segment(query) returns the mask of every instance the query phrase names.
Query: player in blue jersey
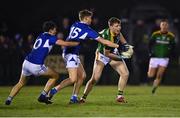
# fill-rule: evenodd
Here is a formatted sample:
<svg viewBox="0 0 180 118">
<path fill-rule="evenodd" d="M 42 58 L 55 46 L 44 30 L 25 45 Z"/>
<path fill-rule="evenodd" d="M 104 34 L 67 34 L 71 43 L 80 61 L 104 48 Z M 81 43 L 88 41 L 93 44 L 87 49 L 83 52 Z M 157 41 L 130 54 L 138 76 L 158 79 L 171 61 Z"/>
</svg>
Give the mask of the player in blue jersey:
<svg viewBox="0 0 180 118">
<path fill-rule="evenodd" d="M 77 103 L 78 101 L 77 96 L 84 79 L 86 78 L 86 74 L 82 65 L 79 58 L 79 53 L 81 46 L 82 45 L 77 45 L 79 46 L 71 47 L 65 47 L 63 51 L 63 56 L 66 63 L 66 68 L 68 69 L 69 77 L 61 82 L 60 84 L 53 88 L 51 90 L 49 93 L 49 98 L 51 99 L 53 95 L 62 89 L 70 85 L 74 84 L 74 88 L 72 96 L 70 100 L 70 103 Z M 79 12 L 79 18 L 80 22 L 75 22 L 71 27 L 71 29 L 68 38 L 65 40 L 69 40 L 82 41 L 88 39 L 96 40 L 97 41 L 107 46 L 116 48 L 120 46 L 119 45 L 112 42 L 104 39 L 105 38 L 100 37 L 98 33 L 92 29 L 91 29 L 89 25 L 91 24 L 93 12 L 87 10 L 83 10 Z"/>
<path fill-rule="evenodd" d="M 56 81 L 59 77 L 59 74 L 52 69 L 44 65 L 44 61 L 51 49 L 53 45 L 58 44 L 56 45 L 69 46 L 75 46 L 79 44 L 79 42 L 69 41 L 57 40 L 56 33 L 56 27 L 55 23 L 51 21 L 48 21 L 44 23 L 43 26 L 44 33 L 40 34 L 37 38 L 33 46 L 33 47 L 32 51 L 28 54 L 24 61 L 22 66 L 22 70 L 21 75 L 19 81 L 12 89 L 6 101 L 5 102 L 6 105 L 10 105 L 13 99 L 23 86 L 27 83 L 29 76 L 33 75 L 36 76 L 42 76 L 49 77 L 48 83 L 45 87 L 38 99 L 39 102 L 42 102 L 47 104 L 51 104 L 51 101 L 48 100 L 47 96 L 46 96 L 48 92 L 54 85 Z"/>
</svg>

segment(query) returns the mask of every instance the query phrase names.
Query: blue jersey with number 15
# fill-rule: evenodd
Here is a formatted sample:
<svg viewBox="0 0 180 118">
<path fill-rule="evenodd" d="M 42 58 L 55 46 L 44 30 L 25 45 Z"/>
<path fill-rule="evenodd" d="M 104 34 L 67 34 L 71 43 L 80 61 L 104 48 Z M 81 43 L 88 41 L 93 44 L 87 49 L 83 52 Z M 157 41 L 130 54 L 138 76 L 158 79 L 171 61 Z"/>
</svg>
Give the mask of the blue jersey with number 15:
<svg viewBox="0 0 180 118">
<path fill-rule="evenodd" d="M 51 35 L 46 32 L 41 34 L 40 34 L 36 40 L 33 46 L 33 48 L 31 52 L 27 55 L 25 59 L 30 62 L 36 64 L 40 64 L 40 65 L 44 64 L 44 61 L 48 54 L 52 48 L 52 46 L 56 43 L 57 39 L 56 36 Z"/>
<path fill-rule="evenodd" d="M 84 23 L 80 22 L 75 22 L 77 23 L 74 23 L 71 27 L 69 35 L 67 39 L 66 40 L 76 41 L 80 41 L 79 42 L 83 40 L 90 39 L 96 40 L 99 36 L 99 34 L 97 32 L 90 28 L 90 26 Z M 78 56 L 81 47 L 79 44 L 78 46 L 70 47 L 65 47 L 63 51 L 63 53 L 67 54 L 71 53 L 69 54 L 77 54 Z"/>
</svg>

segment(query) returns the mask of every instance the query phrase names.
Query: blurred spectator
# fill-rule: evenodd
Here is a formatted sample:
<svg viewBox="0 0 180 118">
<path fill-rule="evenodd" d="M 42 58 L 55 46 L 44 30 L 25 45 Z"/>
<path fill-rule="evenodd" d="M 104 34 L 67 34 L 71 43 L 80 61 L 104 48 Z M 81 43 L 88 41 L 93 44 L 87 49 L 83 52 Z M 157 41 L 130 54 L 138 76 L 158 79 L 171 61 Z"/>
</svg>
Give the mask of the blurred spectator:
<svg viewBox="0 0 180 118">
<path fill-rule="evenodd" d="M 148 53 L 148 41 L 147 28 L 143 20 L 140 19 L 136 21 L 136 24 L 134 28 L 133 35 L 133 41 L 132 41 L 134 46 L 134 50 L 135 64 L 137 67 L 139 71 L 139 79 L 142 84 L 145 84 L 147 82 L 147 78 L 148 62 L 149 58 Z"/>
<path fill-rule="evenodd" d="M 57 34 L 57 38 L 60 39 L 64 39 L 64 36 L 63 32 L 58 32 Z"/>
<path fill-rule="evenodd" d="M 9 41 L 8 37 L 3 36 L 5 35 L 0 35 L 0 57 L 1 55 L 0 62 L 0 84 L 7 83 L 8 83 L 9 77 L 10 79 L 9 75 L 9 71 L 10 67 L 9 61 L 10 57 L 9 59 L 10 56 L 9 55 L 9 50 L 8 39 Z"/>
<path fill-rule="evenodd" d="M 155 20 L 155 25 L 154 23 L 150 33 L 151 34 L 155 31 L 159 30 L 160 27 L 159 26 L 161 21 L 162 20 L 158 18 L 158 19 Z"/>
<path fill-rule="evenodd" d="M 30 54 L 31 49 L 32 51 L 34 40 L 35 42 L 35 39 L 33 35 L 34 34 L 29 33 L 31 34 L 26 35 L 28 36 L 23 40 L 23 47 L 22 45 L 23 53 L 23 54 L 24 59 L 29 52 Z"/>
<path fill-rule="evenodd" d="M 61 26 L 60 27 L 60 31 L 63 35 L 63 37 L 61 38 L 66 39 L 69 33 L 71 23 L 70 25 L 70 19 L 68 17 L 64 17 L 62 20 Z"/>
<path fill-rule="evenodd" d="M 6 34 L 8 30 L 8 27 L 6 23 L 4 22 L 0 22 L 0 34 Z"/>
<path fill-rule="evenodd" d="M 16 33 L 14 37 L 15 41 L 16 45 L 17 43 L 18 48 L 22 48 L 23 42 L 23 38 L 21 34 L 20 33 L 17 33 L 17 35 Z"/>
<path fill-rule="evenodd" d="M 68 36 L 70 29 L 70 24 L 71 26 L 70 22 L 70 19 L 68 17 L 64 17 L 60 23 L 59 32 L 57 34 L 58 39 L 62 39 L 65 40 Z M 53 45 L 53 48 L 51 52 L 51 54 L 61 54 L 62 52 L 63 46 L 59 46 L 55 45 L 54 47 Z"/>
<path fill-rule="evenodd" d="M 8 80 L 10 80 L 9 84 L 14 84 L 18 79 L 21 72 L 21 66 L 24 58 L 23 55 L 23 37 L 20 33 L 16 33 L 18 34 L 15 34 L 13 39 L 10 40 L 9 47 L 9 57 L 12 57 L 10 58 L 9 59 L 10 68 L 8 73 L 10 77 L 10 79 Z"/>
<path fill-rule="evenodd" d="M 100 31 L 104 28 L 101 26 L 104 26 L 100 24 L 99 19 L 98 17 L 93 17 L 91 25 L 93 29 L 99 32 Z"/>
</svg>

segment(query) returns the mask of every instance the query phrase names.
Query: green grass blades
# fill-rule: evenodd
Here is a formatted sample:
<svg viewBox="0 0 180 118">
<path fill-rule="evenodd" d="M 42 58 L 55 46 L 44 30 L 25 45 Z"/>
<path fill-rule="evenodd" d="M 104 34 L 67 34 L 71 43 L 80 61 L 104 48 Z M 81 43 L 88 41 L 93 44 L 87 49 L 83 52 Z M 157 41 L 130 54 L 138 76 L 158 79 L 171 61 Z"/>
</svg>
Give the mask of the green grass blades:
<svg viewBox="0 0 180 118">
<path fill-rule="evenodd" d="M 128 103 L 122 104 L 116 102 L 115 100 L 117 92 L 117 86 L 95 86 L 92 91 L 89 95 L 85 104 L 68 104 L 70 98 L 72 93 L 72 86 L 64 89 L 56 95 L 55 95 L 53 99 L 54 103 L 50 105 L 46 105 L 38 102 L 37 99 L 40 93 L 43 88 L 43 86 L 36 87 L 32 86 L 28 86 L 23 88 L 20 92 L 14 99 L 11 105 L 9 106 L 4 105 L 4 102 L 8 95 L 10 91 L 11 87 L 0 87 L 0 117 L 10 116 L 19 117 L 30 117 L 34 116 L 41 117 L 117 117 L 121 116 L 126 117 L 132 116 L 137 117 L 180 117 L 180 87 L 172 86 L 160 86 L 154 95 L 151 94 L 152 87 L 148 86 L 127 86 L 124 92 L 125 97 Z M 84 87 L 81 87 L 80 97 L 81 97 Z"/>
</svg>

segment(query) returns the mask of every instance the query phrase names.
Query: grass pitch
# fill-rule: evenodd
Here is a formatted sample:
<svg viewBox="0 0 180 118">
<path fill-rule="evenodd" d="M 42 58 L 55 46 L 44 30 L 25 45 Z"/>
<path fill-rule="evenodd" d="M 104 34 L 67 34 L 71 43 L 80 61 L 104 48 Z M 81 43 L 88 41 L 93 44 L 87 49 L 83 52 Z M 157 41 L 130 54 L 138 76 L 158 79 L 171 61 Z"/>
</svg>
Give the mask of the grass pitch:
<svg viewBox="0 0 180 118">
<path fill-rule="evenodd" d="M 37 99 L 40 93 L 44 86 L 37 86 L 39 87 L 32 86 L 28 86 L 23 88 L 20 92 L 15 98 L 10 106 L 4 106 L 4 102 L 8 95 L 11 87 L 0 87 L 0 117 L 10 116 L 19 117 L 31 117 L 35 116 L 39 117 L 113 117 L 117 117 L 121 116 L 126 117 L 132 116 L 139 117 L 180 117 L 180 87 L 170 86 L 162 86 L 158 88 L 157 93 L 154 95 L 151 94 L 151 86 L 127 86 L 125 93 L 125 97 L 128 103 L 124 104 L 120 104 L 115 101 L 115 99 L 117 92 L 117 86 L 95 86 L 93 90 L 88 97 L 86 104 L 76 104 L 70 105 L 68 104 L 72 91 L 72 87 L 65 88 L 60 92 L 53 98 L 54 103 L 50 105 L 46 105 L 38 102 Z M 84 87 L 82 87 L 80 97 L 84 88 Z"/>
</svg>

